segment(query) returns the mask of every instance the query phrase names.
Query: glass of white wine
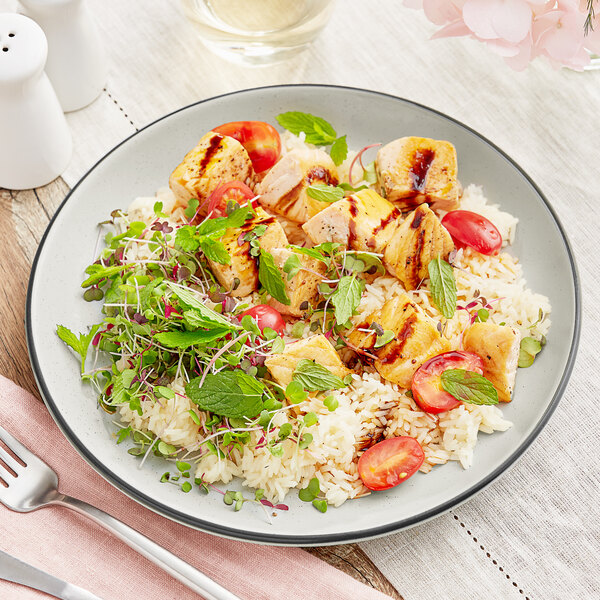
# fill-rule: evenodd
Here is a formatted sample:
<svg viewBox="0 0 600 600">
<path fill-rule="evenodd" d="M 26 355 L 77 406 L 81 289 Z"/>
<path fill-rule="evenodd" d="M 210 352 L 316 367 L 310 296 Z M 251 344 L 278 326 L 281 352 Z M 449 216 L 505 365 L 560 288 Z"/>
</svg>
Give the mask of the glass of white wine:
<svg viewBox="0 0 600 600">
<path fill-rule="evenodd" d="M 183 9 L 186 16 L 197 28 L 205 45 L 213 52 L 235 62 L 258 65 L 267 64 L 288 58 L 303 50 L 309 43 L 313 41 L 325 26 L 331 14 L 335 0 L 182 0 Z"/>
</svg>

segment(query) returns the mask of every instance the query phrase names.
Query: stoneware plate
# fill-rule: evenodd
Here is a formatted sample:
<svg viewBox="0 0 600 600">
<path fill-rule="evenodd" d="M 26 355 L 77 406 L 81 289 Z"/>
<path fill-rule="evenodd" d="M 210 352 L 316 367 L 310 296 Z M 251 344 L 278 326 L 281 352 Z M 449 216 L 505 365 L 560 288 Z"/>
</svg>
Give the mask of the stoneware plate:
<svg viewBox="0 0 600 600">
<path fill-rule="evenodd" d="M 428 520 L 461 503 L 493 481 L 522 455 L 548 420 L 564 390 L 574 362 L 580 325 L 580 292 L 574 260 L 564 232 L 549 203 L 525 173 L 497 147 L 467 127 L 445 115 L 397 97 L 358 89 L 311 85 L 251 89 L 203 101 L 177 111 L 149 125 L 113 149 L 82 178 L 54 216 L 38 250 L 30 280 L 27 305 L 27 330 L 30 355 L 37 382 L 50 412 L 72 445 L 103 477 L 143 505 L 173 520 L 219 535 L 251 541 L 284 545 L 318 545 L 356 541 L 387 534 Z M 259 506 L 247 505 L 237 513 L 223 503 L 221 494 L 181 493 L 177 487 L 158 482 L 166 464 L 154 457 L 138 470 L 139 459 L 126 453 L 125 444 L 116 446 L 111 418 L 97 407 L 94 390 L 80 382 L 77 361 L 55 333 L 57 323 L 79 331 L 100 320 L 99 303 L 83 302 L 80 285 L 85 267 L 94 260 L 98 224 L 115 208 L 125 209 L 136 196 L 152 196 L 157 188 L 166 185 L 172 170 L 205 132 L 220 123 L 239 120 L 262 120 L 276 124 L 275 115 L 290 110 L 306 111 L 329 120 L 340 133 L 348 134 L 349 147 L 356 149 L 377 141 L 386 142 L 402 136 L 415 135 L 452 141 L 458 152 L 460 182 L 481 184 L 490 200 L 519 218 L 516 240 L 511 250 L 520 257 L 529 287 L 549 297 L 552 305 L 552 324 L 547 345 L 532 368 L 519 371 L 513 403 L 502 407 L 505 416 L 515 425 L 506 432 L 480 436 L 472 468 L 464 470 L 455 462 L 434 469 L 430 475 L 418 474 L 396 488 L 353 501 L 323 514 L 298 500 L 294 491 L 288 495 L 289 512 L 280 512 L 270 524 Z M 225 487 L 242 489 L 238 481 Z"/>
</svg>

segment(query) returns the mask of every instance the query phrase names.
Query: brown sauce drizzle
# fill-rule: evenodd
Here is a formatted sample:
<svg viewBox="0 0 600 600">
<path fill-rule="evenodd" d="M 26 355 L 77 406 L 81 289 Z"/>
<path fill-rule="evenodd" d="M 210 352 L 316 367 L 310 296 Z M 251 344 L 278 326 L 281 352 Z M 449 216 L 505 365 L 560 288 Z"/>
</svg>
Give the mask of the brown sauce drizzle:
<svg viewBox="0 0 600 600">
<path fill-rule="evenodd" d="M 350 216 L 351 215 L 354 219 L 356 217 L 358 213 L 357 202 L 355 197 L 351 196 L 348 199 Z"/>
<path fill-rule="evenodd" d="M 416 209 L 414 214 L 413 219 L 410 226 L 413 229 L 417 229 L 420 225 L 422 221 L 425 216 L 425 211 L 420 209 Z"/>
<path fill-rule="evenodd" d="M 421 150 L 416 150 L 412 159 L 412 165 L 409 173 L 413 190 L 421 192 L 423 191 L 429 169 L 435 157 L 435 152 L 430 149 Z"/>
<path fill-rule="evenodd" d="M 380 223 L 373 231 L 373 235 L 375 235 L 381 231 L 401 214 L 401 211 L 395 207 L 390 213 L 387 217 L 383 218 Z"/>
<path fill-rule="evenodd" d="M 337 185 L 339 182 L 338 178 L 325 168 L 321 166 L 316 166 L 311 168 L 306 175 L 306 180 L 309 186 L 316 180 L 321 181 L 328 185 Z"/>
<path fill-rule="evenodd" d="M 407 341 L 413 333 L 414 327 L 417 321 L 417 316 L 413 313 L 407 317 L 399 333 L 397 334 L 395 342 L 389 352 L 385 356 L 380 359 L 382 364 L 387 364 L 394 363 L 398 358 L 402 358 L 402 352 Z"/>
<path fill-rule="evenodd" d="M 199 172 L 202 173 L 206 168 L 210 162 L 214 155 L 219 149 L 224 138 L 221 134 L 215 133 L 211 139 L 208 146 L 204 152 L 204 155 L 199 165 Z"/>
<path fill-rule="evenodd" d="M 354 219 L 350 219 L 348 226 L 349 226 L 348 245 L 349 248 L 352 247 L 353 242 L 356 240 L 356 223 Z"/>
</svg>

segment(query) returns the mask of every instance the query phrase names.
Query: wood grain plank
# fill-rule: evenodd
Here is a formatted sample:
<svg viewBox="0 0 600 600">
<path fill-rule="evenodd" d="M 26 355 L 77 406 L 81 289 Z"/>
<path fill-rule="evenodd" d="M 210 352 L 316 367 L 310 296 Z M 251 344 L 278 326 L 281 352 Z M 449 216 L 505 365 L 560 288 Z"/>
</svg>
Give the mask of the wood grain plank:
<svg viewBox="0 0 600 600">
<path fill-rule="evenodd" d="M 403 600 L 403 598 L 394 587 L 377 568 L 367 555 L 363 552 L 357 544 L 343 544 L 345 545 L 304 548 L 304 550 L 314 555 L 359 581 L 389 596 L 395 600 Z"/>
<path fill-rule="evenodd" d="M 28 358 L 24 325 L 26 294 L 31 265 L 37 248 L 49 221 L 69 191 L 69 187 L 59 178 L 48 185 L 37 189 L 18 192 L 0 189 L 0 235 L 3 242 L 0 246 L 0 273 L 3 283 L 0 289 L 0 319 L 3 326 L 0 330 L 0 373 L 16 382 L 40 399 Z M 359 547 L 355 544 L 325 547 L 307 548 L 305 550 L 359 581 L 376 589 L 396 600 L 403 600 L 397 591 Z"/>
</svg>

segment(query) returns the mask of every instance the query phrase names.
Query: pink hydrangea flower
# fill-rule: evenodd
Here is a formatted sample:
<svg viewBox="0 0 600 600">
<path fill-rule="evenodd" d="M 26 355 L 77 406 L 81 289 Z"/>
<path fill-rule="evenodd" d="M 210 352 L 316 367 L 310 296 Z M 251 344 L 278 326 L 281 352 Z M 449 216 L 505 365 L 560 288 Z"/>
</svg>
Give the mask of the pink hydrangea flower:
<svg viewBox="0 0 600 600">
<path fill-rule="evenodd" d="M 468 36 L 484 43 L 492 50 L 504 58 L 511 67 L 517 70 L 524 70 L 531 60 L 539 56 L 545 57 L 556 67 L 564 66 L 580 71 L 590 62 L 589 51 L 600 53 L 600 10 L 591 23 L 593 28 L 585 36 L 585 26 L 588 9 L 588 0 L 404 0 L 405 4 L 412 8 L 422 9 L 429 20 L 440 28 L 431 38 Z"/>
</svg>

